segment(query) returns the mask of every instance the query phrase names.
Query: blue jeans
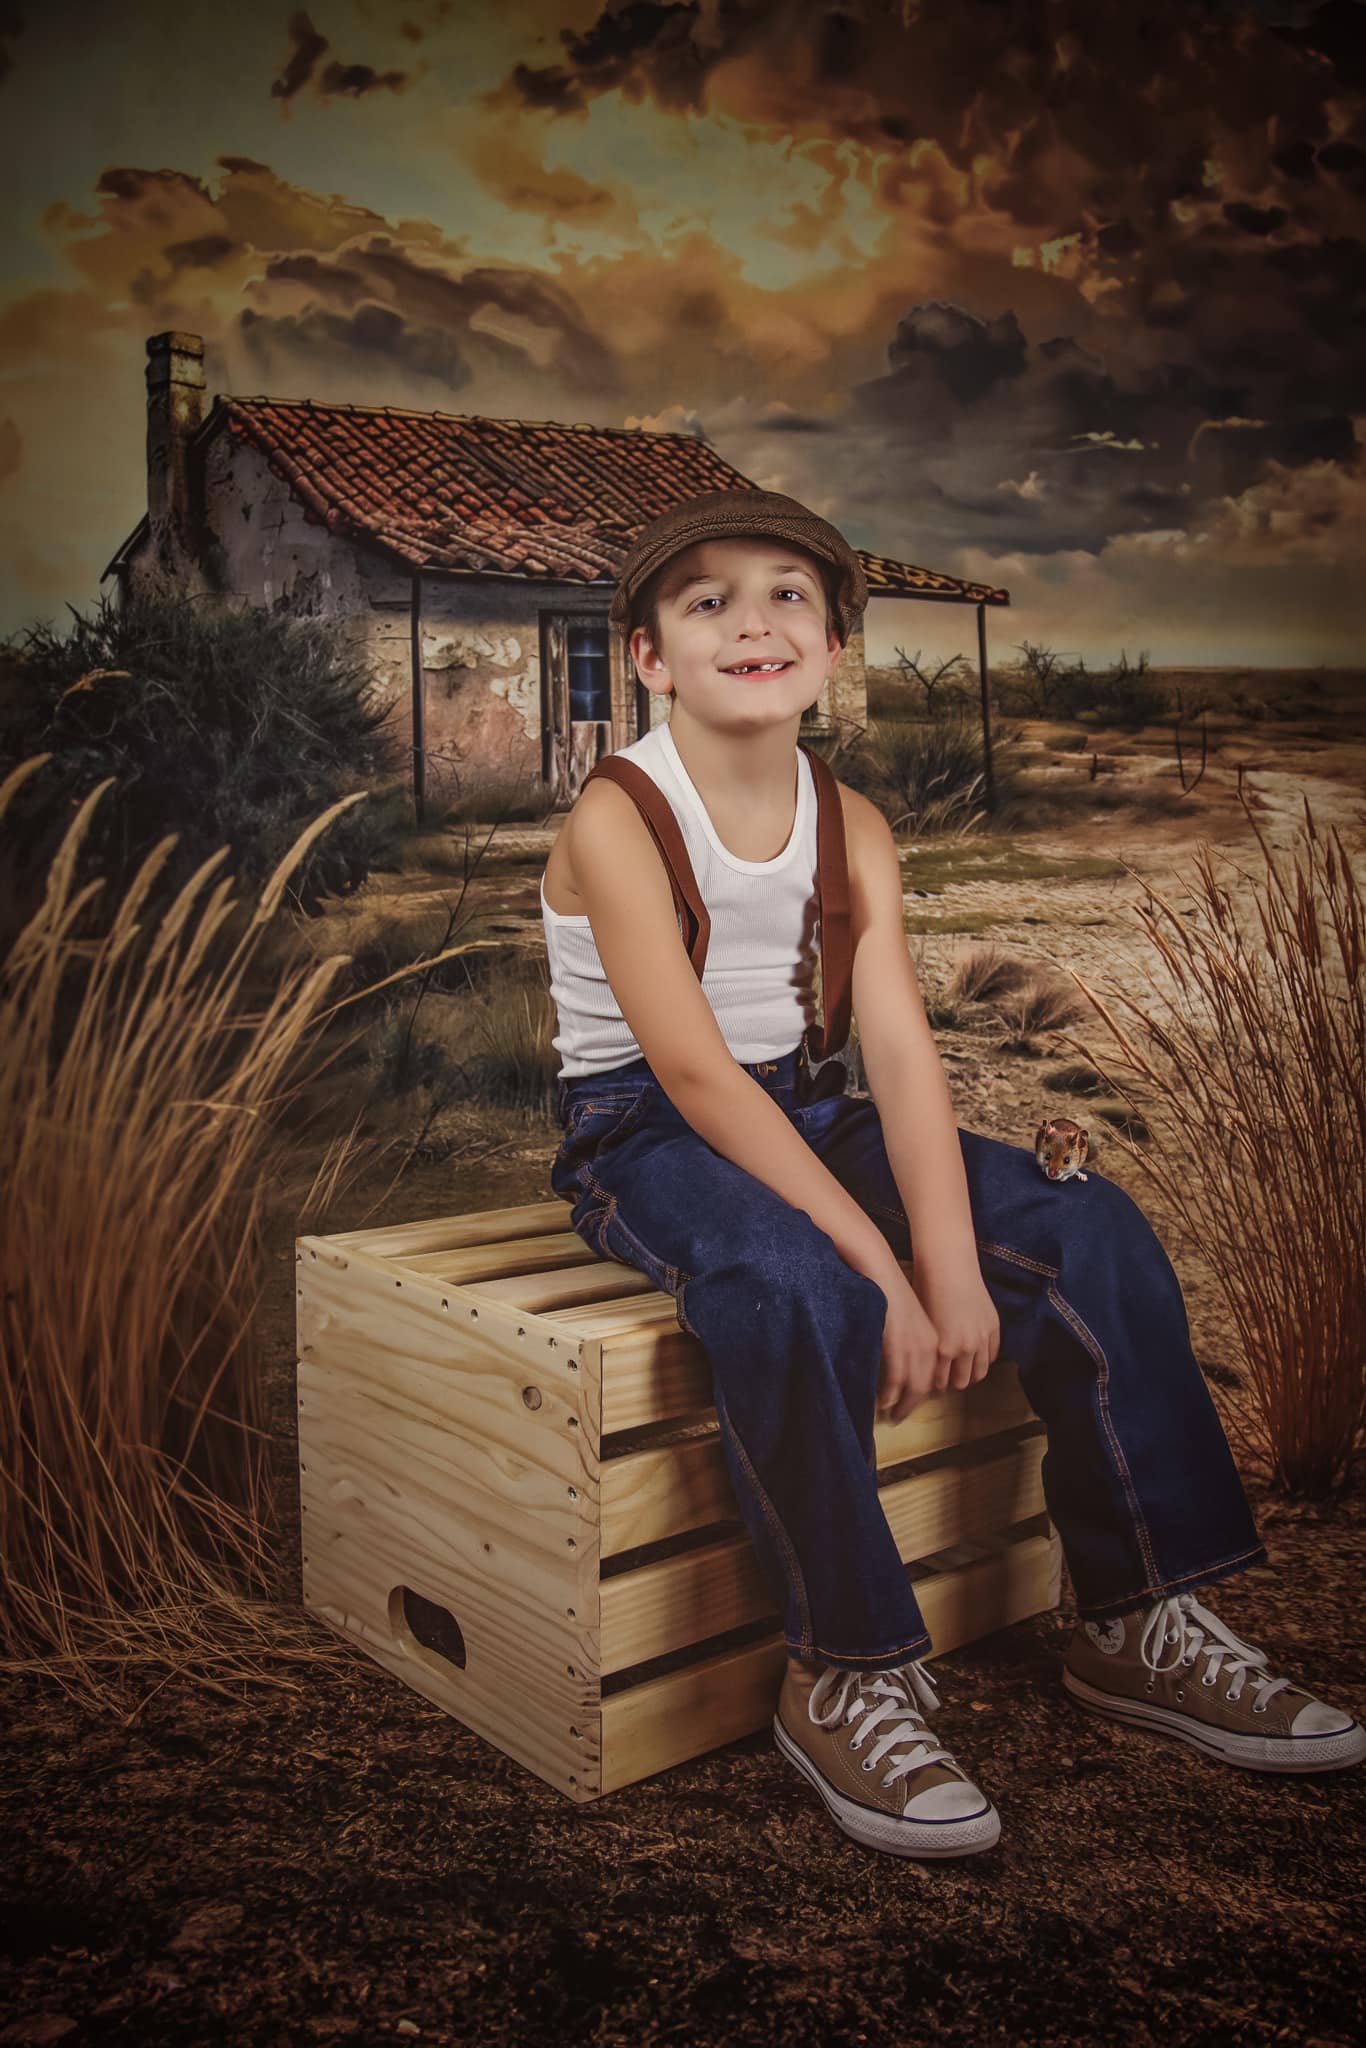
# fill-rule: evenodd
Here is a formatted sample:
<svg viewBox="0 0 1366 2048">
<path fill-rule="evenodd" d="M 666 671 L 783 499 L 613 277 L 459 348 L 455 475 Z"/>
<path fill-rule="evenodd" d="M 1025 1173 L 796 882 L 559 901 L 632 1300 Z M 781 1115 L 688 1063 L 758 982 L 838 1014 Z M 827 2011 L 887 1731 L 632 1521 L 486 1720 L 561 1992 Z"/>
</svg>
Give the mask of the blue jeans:
<svg viewBox="0 0 1366 2048">
<path fill-rule="evenodd" d="M 879 1500 L 874 1426 L 887 1298 L 806 1214 L 710 1146 L 677 1110 L 643 1058 L 604 1073 L 559 1082 L 563 1138 L 550 1170 L 553 1191 L 573 1203 L 570 1224 L 594 1253 L 634 1267 L 675 1298 L 677 1320 L 706 1350 L 729 1477 L 794 1656 L 878 1671 L 924 1655 L 933 1645 Z M 1046 1505 L 1063 1547 L 1080 1618 L 1104 1619 L 1267 1561 L 1226 1437 L 1193 1353 L 1179 1279 L 1140 1206 L 1105 1175 L 1050 1184 L 1030 1150 L 958 1128 L 982 1276 L 1001 1319 L 1001 1347 L 1048 1436 L 1041 1472 Z M 846 1072 L 837 1059 L 812 1072 L 800 1046 L 779 1060 L 744 1065 L 903 1259 L 911 1259 L 911 1240 L 874 1103 L 845 1093 Z"/>
</svg>

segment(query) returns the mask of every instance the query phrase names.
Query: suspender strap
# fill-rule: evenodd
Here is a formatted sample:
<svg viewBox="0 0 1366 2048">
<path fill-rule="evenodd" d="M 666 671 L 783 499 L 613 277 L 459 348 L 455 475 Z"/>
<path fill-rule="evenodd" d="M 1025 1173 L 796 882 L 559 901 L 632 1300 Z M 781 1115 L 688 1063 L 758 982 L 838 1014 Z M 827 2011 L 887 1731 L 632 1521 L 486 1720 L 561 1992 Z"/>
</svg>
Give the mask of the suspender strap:
<svg viewBox="0 0 1366 2048">
<path fill-rule="evenodd" d="M 851 1013 L 852 943 L 851 895 L 844 821 L 837 779 L 823 758 L 803 743 L 798 743 L 808 760 L 815 783 L 817 798 L 817 881 L 820 922 L 823 1028 L 812 1026 L 807 1033 L 808 1060 L 824 1061 L 843 1048 L 848 1038 Z"/>
<path fill-rule="evenodd" d="M 838 782 L 825 760 L 803 743 L 797 743 L 810 765 L 817 798 L 817 878 L 824 1029 L 812 1025 L 804 1037 L 808 1060 L 824 1061 L 840 1050 L 847 1040 L 851 1010 L 852 924 L 846 839 Z M 634 763 L 610 753 L 601 758 L 584 781 L 603 776 L 617 783 L 635 802 L 651 832 L 669 876 L 680 931 L 699 981 L 702 977 L 710 935 L 710 920 L 673 807 L 654 779 Z"/>
<path fill-rule="evenodd" d="M 611 754 L 602 757 L 584 780 L 582 787 L 595 778 L 605 778 L 617 783 L 633 798 L 654 838 L 668 873 L 681 934 L 700 982 L 703 972 L 710 935 L 710 918 L 698 887 L 686 846 L 672 806 L 652 778 L 636 764 Z"/>
</svg>

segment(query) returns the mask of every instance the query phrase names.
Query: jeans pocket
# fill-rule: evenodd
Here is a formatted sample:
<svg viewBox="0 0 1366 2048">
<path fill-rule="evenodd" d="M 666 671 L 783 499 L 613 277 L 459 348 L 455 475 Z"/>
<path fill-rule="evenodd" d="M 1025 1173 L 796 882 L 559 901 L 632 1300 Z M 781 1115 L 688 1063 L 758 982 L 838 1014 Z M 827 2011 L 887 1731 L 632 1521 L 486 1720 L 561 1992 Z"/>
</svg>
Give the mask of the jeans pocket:
<svg viewBox="0 0 1366 2048">
<path fill-rule="evenodd" d="M 551 1184 L 557 1194 L 575 1205 L 570 1223 L 598 1257 L 610 1256 L 602 1246 L 601 1230 L 607 1216 L 610 1198 L 593 1173 L 595 1163 L 623 1142 L 645 1122 L 655 1091 L 648 1083 L 630 1094 L 601 1095 L 587 1092 L 569 1105 L 560 1146 L 551 1167 Z"/>
<path fill-rule="evenodd" d="M 571 1104 L 566 1118 L 560 1150 L 564 1154 L 592 1156 L 627 1136 L 643 1122 L 654 1090 L 647 1084 L 631 1094 L 601 1095 L 586 1094 Z"/>
</svg>

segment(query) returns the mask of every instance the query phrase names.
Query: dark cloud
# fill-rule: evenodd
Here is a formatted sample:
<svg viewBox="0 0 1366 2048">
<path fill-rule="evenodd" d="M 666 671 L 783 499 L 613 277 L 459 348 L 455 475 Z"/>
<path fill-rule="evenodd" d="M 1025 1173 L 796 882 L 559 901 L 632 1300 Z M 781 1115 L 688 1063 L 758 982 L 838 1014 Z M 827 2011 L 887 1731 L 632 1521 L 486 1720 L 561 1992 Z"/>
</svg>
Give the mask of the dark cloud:
<svg viewBox="0 0 1366 2048">
<path fill-rule="evenodd" d="M 265 279 L 268 284 L 284 283 L 304 286 L 315 296 L 351 307 L 367 293 L 364 277 L 341 261 L 331 261 L 310 252 L 301 253 L 276 257 L 266 265 Z"/>
<path fill-rule="evenodd" d="M 320 58 L 329 46 L 328 40 L 315 29 L 306 11 L 298 10 L 291 17 L 287 28 L 292 46 L 280 75 L 271 83 L 271 96 L 287 101 L 292 99 L 310 79 Z"/>
<path fill-rule="evenodd" d="M 1356 446 L 1351 420 L 1341 416 L 1325 416 L 1292 423 L 1275 423 L 1252 420 L 1212 421 L 1197 431 L 1190 452 L 1195 487 L 1200 496 L 1242 494 L 1266 473 L 1270 462 L 1292 470 L 1320 460 L 1351 465 L 1356 461 Z"/>
<path fill-rule="evenodd" d="M 944 385 L 961 404 L 970 405 L 1004 379 L 1018 377 L 1024 366 L 1027 344 L 1015 315 L 1010 311 L 988 322 L 940 300 L 913 308 L 900 320 L 887 350 L 892 374 L 883 383 L 885 389 L 913 399 L 926 383 Z"/>
<path fill-rule="evenodd" d="M 694 0 L 683 0 L 683 4 L 657 4 L 657 0 L 627 0 L 625 5 L 607 7 L 587 32 L 561 30 L 560 38 L 566 54 L 564 64 L 540 67 L 517 63 L 509 81 L 508 94 L 528 106 L 563 114 L 581 112 L 590 98 L 617 91 L 634 100 L 649 97 L 662 107 L 697 108 L 703 104 L 709 61 L 694 39 L 701 10 Z M 727 11 L 731 17 L 744 10 L 733 7 Z"/>
<path fill-rule="evenodd" d="M 436 383 L 452 394 L 470 383 L 471 369 L 457 337 L 449 331 L 411 325 L 397 309 L 370 301 L 343 315 L 318 307 L 300 315 L 259 314 L 247 307 L 238 318 L 237 330 L 250 360 L 269 387 L 279 376 L 306 367 L 307 389 L 298 395 L 316 395 L 320 385 L 334 386 L 338 374 L 352 378 L 360 374 L 380 379 L 399 370 Z"/>
<path fill-rule="evenodd" d="M 1316 153 L 1316 164 L 1339 179 L 1347 190 L 1358 196 L 1366 194 L 1366 149 L 1344 138 L 1321 146 Z"/>
<path fill-rule="evenodd" d="M 1298 420 L 1240 413 L 1240 390 L 1182 361 L 1113 368 L 1104 357 L 1065 333 L 1031 344 L 1013 310 L 988 321 L 952 301 L 935 300 L 912 305 L 896 320 L 888 345 L 889 374 L 854 385 L 848 408 L 807 456 L 800 434 L 792 437 L 779 482 L 768 455 L 776 422 L 735 418 L 715 437 L 721 452 L 752 476 L 812 499 L 835 503 L 860 544 L 924 560 L 926 530 L 943 561 L 970 550 L 1101 554 L 1116 537 L 1195 529 L 1211 507 L 1276 475 L 1356 462 L 1352 421 L 1319 402 Z"/>
<path fill-rule="evenodd" d="M 319 94 L 324 97 L 342 94 L 358 98 L 375 89 L 401 91 L 408 81 L 408 73 L 396 70 L 377 72 L 367 64 L 342 64 L 334 62 L 326 66 L 319 83 Z"/>
<path fill-rule="evenodd" d="M 6 78 L 13 67 L 13 54 L 12 45 L 22 31 L 24 24 L 17 0 L 0 0 L 0 84 Z"/>
<path fill-rule="evenodd" d="M 785 410 L 760 418 L 759 425 L 767 433 L 808 434 L 829 434 L 836 431 L 831 420 L 793 411 Z"/>
<path fill-rule="evenodd" d="M 469 381 L 471 356 L 486 356 L 500 367 L 543 377 L 556 395 L 613 399 L 621 389 L 620 369 L 610 349 L 589 326 L 572 296 L 543 275 L 511 267 L 473 266 L 457 273 L 419 260 L 393 236 L 375 235 L 351 244 L 335 260 L 315 251 L 277 257 L 268 264 L 258 294 L 263 302 L 242 328 L 257 361 L 317 345 L 334 357 L 351 342 L 366 358 L 388 357 L 395 366 L 458 390 Z M 274 311 L 276 286 L 305 286 L 314 303 L 299 315 Z"/>
<path fill-rule="evenodd" d="M 359 98 L 376 89 L 401 91 L 408 82 L 408 73 L 398 70 L 378 71 L 368 64 L 331 61 L 319 74 L 318 65 L 331 44 L 314 26 L 307 12 L 299 9 L 289 20 L 289 35 L 292 47 L 280 74 L 271 84 L 271 96 L 289 102 L 311 81 L 315 81 L 318 95 L 324 98 L 341 95 Z"/>
<path fill-rule="evenodd" d="M 101 173 L 95 184 L 96 193 L 120 202 L 137 204 L 150 197 L 158 206 L 163 202 L 172 205 L 187 197 L 211 203 L 211 196 L 205 183 L 197 177 L 177 171 L 163 170 L 154 172 L 135 167 L 110 167 Z"/>
<path fill-rule="evenodd" d="M 1313 7 L 1306 20 L 1296 23 L 1275 22 L 1271 24 L 1274 33 L 1293 47 L 1322 56 L 1342 81 L 1366 89 L 1366 10 L 1358 0 L 1327 0 L 1327 4 Z"/>
<path fill-rule="evenodd" d="M 1174 206 L 1204 202 L 1210 154 L 1231 139 L 1238 169 L 1229 230 L 1264 232 L 1256 218 L 1296 204 L 1312 184 L 1310 151 L 1341 147 L 1340 123 L 1328 114 L 1329 97 L 1360 84 L 1366 8 L 1352 0 L 1320 6 L 1154 0 L 1138 8 L 1097 9 L 1091 0 L 1054 0 L 1045 13 L 1031 0 L 960 0 L 953 7 L 908 9 L 895 0 L 859 0 L 814 9 L 807 0 L 630 1 L 606 6 L 583 31 L 561 30 L 559 63 L 515 66 L 489 99 L 563 115 L 581 113 L 591 99 L 610 95 L 729 116 L 772 138 L 852 140 L 873 155 L 883 204 L 926 206 L 927 190 L 919 153 L 929 144 L 1000 213 L 1026 229 L 1087 234 L 1122 268 L 1129 238 L 1164 242 Z"/>
<path fill-rule="evenodd" d="M 1251 205 L 1244 202 L 1234 202 L 1223 205 L 1223 215 L 1232 225 L 1254 235 L 1269 235 L 1284 226 L 1290 217 L 1286 209 L 1276 206 L 1264 208 Z"/>
<path fill-rule="evenodd" d="M 175 270 L 187 268 L 215 268 L 233 256 L 242 253 L 242 245 L 226 235 L 209 234 L 191 239 L 171 243 L 166 246 L 165 255 Z"/>
</svg>

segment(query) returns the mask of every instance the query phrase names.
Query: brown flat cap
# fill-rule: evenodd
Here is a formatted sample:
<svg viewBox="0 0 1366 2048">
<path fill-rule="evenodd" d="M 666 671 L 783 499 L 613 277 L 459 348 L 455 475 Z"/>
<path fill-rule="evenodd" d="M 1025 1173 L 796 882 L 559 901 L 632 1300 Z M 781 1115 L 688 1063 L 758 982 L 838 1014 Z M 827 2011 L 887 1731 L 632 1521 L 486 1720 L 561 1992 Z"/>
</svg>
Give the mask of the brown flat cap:
<svg viewBox="0 0 1366 2048">
<path fill-rule="evenodd" d="M 610 623 L 624 633 L 634 600 L 646 581 L 674 556 L 698 542 L 715 539 L 768 538 L 791 542 L 835 570 L 833 597 L 836 629 L 843 645 L 856 626 L 869 598 L 861 561 L 838 529 L 789 496 L 754 488 L 708 490 L 666 510 L 639 532 L 623 562 L 609 614 Z"/>
</svg>

